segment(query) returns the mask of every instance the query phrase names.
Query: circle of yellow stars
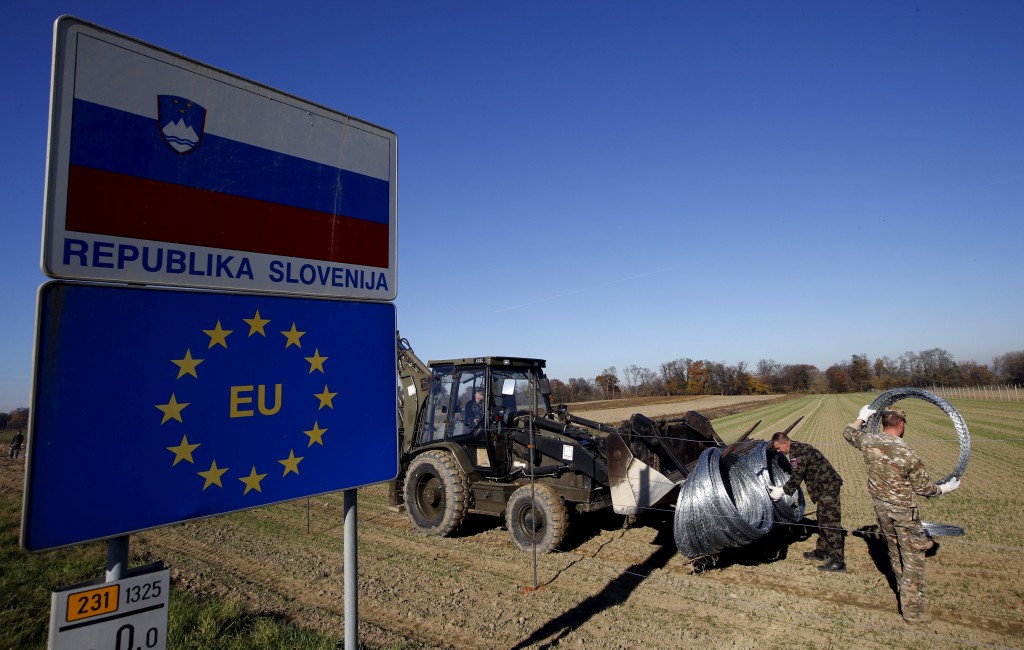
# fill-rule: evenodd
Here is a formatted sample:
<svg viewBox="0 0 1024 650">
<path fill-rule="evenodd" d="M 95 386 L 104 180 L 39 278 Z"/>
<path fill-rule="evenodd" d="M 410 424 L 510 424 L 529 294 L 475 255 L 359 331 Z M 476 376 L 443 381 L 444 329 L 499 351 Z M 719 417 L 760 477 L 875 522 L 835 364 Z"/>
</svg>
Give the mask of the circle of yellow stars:
<svg viewBox="0 0 1024 650">
<path fill-rule="evenodd" d="M 186 348 L 182 358 L 169 360 L 178 369 L 175 381 L 188 377 L 199 379 L 199 366 L 207 359 L 194 357 L 190 348 Z M 179 402 L 173 391 L 166 403 L 153 405 L 162 413 L 161 426 L 173 420 L 184 425 L 183 411 L 189 406 L 190 402 Z M 172 467 L 183 461 L 194 464 L 193 452 L 203 444 L 190 441 L 185 433 L 179 444 L 165 448 L 174 455 Z M 231 468 L 218 466 L 215 458 L 208 469 L 195 473 L 204 479 L 203 491 L 212 486 L 223 488 L 223 477 Z M 228 337 L 236 331 L 224 329 L 219 319 L 212 329 L 201 330 L 209 339 L 207 350 L 217 347 L 229 349 Z M 271 321 L 262 317 L 258 308 L 252 318 L 242 318 L 243 322 L 249 327 L 248 337 L 257 336 L 267 337 L 266 329 Z M 253 464 L 249 474 L 238 478 L 244 485 L 243 496 L 253 490 L 262 492 L 261 482 L 267 477 L 269 472 L 259 473 Z M 307 332 L 298 330 L 294 321 L 288 330 L 279 331 L 284 338 L 284 348 L 302 348 L 302 338 Z M 300 475 L 299 464 L 305 457 L 295 455 L 294 449 L 290 449 L 288 457 L 277 461 L 283 468 L 282 478 L 291 474 Z M 320 427 L 319 419 L 314 419 L 312 428 L 303 432 L 308 438 L 307 448 L 317 444 L 324 446 L 323 438 L 328 429 Z M 309 365 L 309 374 L 316 372 L 326 375 L 325 364 L 329 357 L 321 355 L 318 348 L 314 348 L 313 356 L 303 357 Z M 333 410 L 333 399 L 339 393 L 330 391 L 326 382 L 322 392 L 312 394 L 317 401 L 317 413 L 325 408 Z"/>
</svg>

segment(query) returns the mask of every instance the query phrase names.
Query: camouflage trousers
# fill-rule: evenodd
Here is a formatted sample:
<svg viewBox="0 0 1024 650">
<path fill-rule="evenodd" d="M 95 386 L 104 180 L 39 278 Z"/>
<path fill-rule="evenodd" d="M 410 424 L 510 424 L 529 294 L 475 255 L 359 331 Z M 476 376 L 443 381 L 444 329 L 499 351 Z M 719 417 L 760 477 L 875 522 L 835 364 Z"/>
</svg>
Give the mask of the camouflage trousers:
<svg viewBox="0 0 1024 650">
<path fill-rule="evenodd" d="M 896 506 L 874 498 L 872 502 L 878 520 L 881 532 L 885 537 L 888 547 L 890 562 L 898 582 L 901 611 L 904 618 L 916 618 L 924 615 L 925 559 L 925 552 L 933 546 L 933 542 L 927 537 L 919 518 L 917 508 Z"/>
<path fill-rule="evenodd" d="M 831 561 L 844 563 L 844 537 L 842 528 L 840 496 L 838 490 L 833 494 L 827 494 L 820 496 L 816 502 L 816 513 L 819 529 L 819 533 L 816 545 L 816 551 L 823 555 L 827 555 Z"/>
</svg>

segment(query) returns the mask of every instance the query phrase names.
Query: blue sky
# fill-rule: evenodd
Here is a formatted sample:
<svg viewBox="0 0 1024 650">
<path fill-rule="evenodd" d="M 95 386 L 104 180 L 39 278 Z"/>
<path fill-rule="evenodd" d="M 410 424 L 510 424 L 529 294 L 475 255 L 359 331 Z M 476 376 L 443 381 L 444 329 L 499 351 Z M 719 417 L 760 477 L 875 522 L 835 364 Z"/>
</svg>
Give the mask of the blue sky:
<svg viewBox="0 0 1024 650">
<path fill-rule="evenodd" d="M 398 328 L 424 359 L 501 354 L 547 358 L 551 377 L 593 377 L 609 366 L 657 366 L 682 356 L 755 366 L 760 358 L 825 367 L 863 353 L 871 359 L 941 346 L 958 359 L 990 363 L 994 355 L 1024 349 L 1021 251 L 1024 244 L 1024 83 L 1024 4 L 1017 2 L 532 2 L 213 3 L 43 2 L 7 8 L 0 30 L 5 155 L 0 159 L 4 313 L 0 321 L 0 412 L 30 404 L 36 292 L 46 278 L 39 269 L 53 20 L 68 13 L 392 130 L 399 141 Z"/>
</svg>

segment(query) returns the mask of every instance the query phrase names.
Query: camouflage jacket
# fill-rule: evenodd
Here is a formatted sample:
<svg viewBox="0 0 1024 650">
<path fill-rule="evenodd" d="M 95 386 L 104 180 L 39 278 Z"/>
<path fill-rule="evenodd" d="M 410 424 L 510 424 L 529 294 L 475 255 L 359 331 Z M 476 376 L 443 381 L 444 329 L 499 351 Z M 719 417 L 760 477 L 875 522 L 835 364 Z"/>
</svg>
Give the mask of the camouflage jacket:
<svg viewBox="0 0 1024 650">
<path fill-rule="evenodd" d="M 939 489 L 932 483 L 922 462 L 916 453 L 901 438 L 881 432 L 873 433 L 859 429 L 851 425 L 845 428 L 843 436 L 852 445 L 861 451 L 866 467 L 868 478 L 868 490 L 872 497 L 893 505 L 908 507 L 916 507 L 915 495 L 930 497 L 941 493 Z"/>
<path fill-rule="evenodd" d="M 791 477 L 783 487 L 784 492 L 791 496 L 802 482 L 806 482 L 808 496 L 817 503 L 819 497 L 832 495 L 837 496 L 843 483 L 842 479 L 831 464 L 819 450 L 809 444 L 791 441 L 790 451 Z"/>
</svg>

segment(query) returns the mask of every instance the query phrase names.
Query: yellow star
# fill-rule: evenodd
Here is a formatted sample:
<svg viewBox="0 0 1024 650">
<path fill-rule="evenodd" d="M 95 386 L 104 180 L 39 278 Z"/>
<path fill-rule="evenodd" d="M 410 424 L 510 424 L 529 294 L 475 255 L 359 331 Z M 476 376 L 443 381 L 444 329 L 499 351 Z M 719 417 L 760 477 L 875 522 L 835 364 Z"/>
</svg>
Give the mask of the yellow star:
<svg viewBox="0 0 1024 650">
<path fill-rule="evenodd" d="M 195 464 L 191 454 L 201 444 L 190 444 L 187 439 L 188 438 L 184 434 L 180 445 L 172 447 L 168 447 L 167 449 L 175 454 L 175 458 L 172 467 L 176 465 L 182 460 L 186 460 L 189 462 Z"/>
<path fill-rule="evenodd" d="M 257 311 L 252 319 L 243 319 L 244 322 L 250 326 L 249 337 L 256 333 L 258 333 L 265 337 L 266 335 L 263 327 L 270 322 L 268 319 L 262 319 L 258 310 Z"/>
<path fill-rule="evenodd" d="M 262 492 L 260 485 L 260 483 L 268 474 L 257 474 L 254 466 L 253 465 L 250 475 L 239 479 L 241 481 L 245 483 L 246 487 L 243 493 L 243 496 L 253 489 L 259 492 Z"/>
<path fill-rule="evenodd" d="M 198 378 L 196 371 L 197 366 L 205 360 L 203 359 L 193 359 L 190 353 L 190 349 L 186 349 L 186 354 L 183 359 L 175 360 L 170 360 L 179 367 L 177 378 L 180 378 L 186 374 L 188 374 L 196 378 Z"/>
<path fill-rule="evenodd" d="M 303 431 L 310 439 L 307 446 L 311 447 L 314 442 L 318 442 L 321 446 L 325 446 L 322 439 L 324 433 L 326 433 L 327 429 L 321 429 L 319 426 L 317 421 L 315 421 L 313 430 Z M 284 462 L 283 460 L 278 462 Z"/>
<path fill-rule="evenodd" d="M 290 330 L 286 331 L 281 331 L 281 334 L 287 338 L 286 349 L 294 344 L 297 347 L 301 348 L 300 338 L 305 334 L 305 332 L 297 331 L 294 321 Z"/>
<path fill-rule="evenodd" d="M 210 342 L 208 348 L 211 348 L 215 345 L 220 345 L 226 349 L 227 349 L 226 340 L 227 336 L 233 332 L 232 330 L 226 330 L 222 329 L 219 319 L 216 324 L 215 329 L 211 330 L 201 330 L 210 337 Z"/>
<path fill-rule="evenodd" d="M 289 472 L 293 472 L 299 475 L 298 466 L 299 462 L 305 457 L 296 457 L 293 450 L 290 450 L 289 458 L 277 461 L 285 467 L 284 472 L 282 476 L 286 476 Z M 310 445 L 313 443 L 311 438 Z"/>
<path fill-rule="evenodd" d="M 161 425 L 167 422 L 168 420 L 173 419 L 183 423 L 181 411 L 190 404 L 188 403 L 177 403 L 174 393 L 173 392 L 167 404 L 159 405 L 155 405 L 155 407 L 164 413 L 163 417 L 161 421 Z"/>
<path fill-rule="evenodd" d="M 323 365 L 328 358 L 324 356 L 319 355 L 318 349 L 315 349 L 314 356 L 310 357 L 304 357 L 310 364 L 309 374 L 313 373 L 314 369 L 318 369 L 321 373 L 325 372 Z"/>
<path fill-rule="evenodd" d="M 339 393 L 335 392 L 333 393 L 329 392 L 326 383 L 323 392 L 319 394 L 314 394 L 320 401 L 318 409 L 319 410 L 326 406 L 333 409 L 332 399 Z"/>
<path fill-rule="evenodd" d="M 204 492 L 210 485 L 215 484 L 219 487 L 223 487 L 220 478 L 229 468 L 218 468 L 214 459 L 209 470 L 196 473 L 206 479 L 203 488 Z"/>
</svg>

